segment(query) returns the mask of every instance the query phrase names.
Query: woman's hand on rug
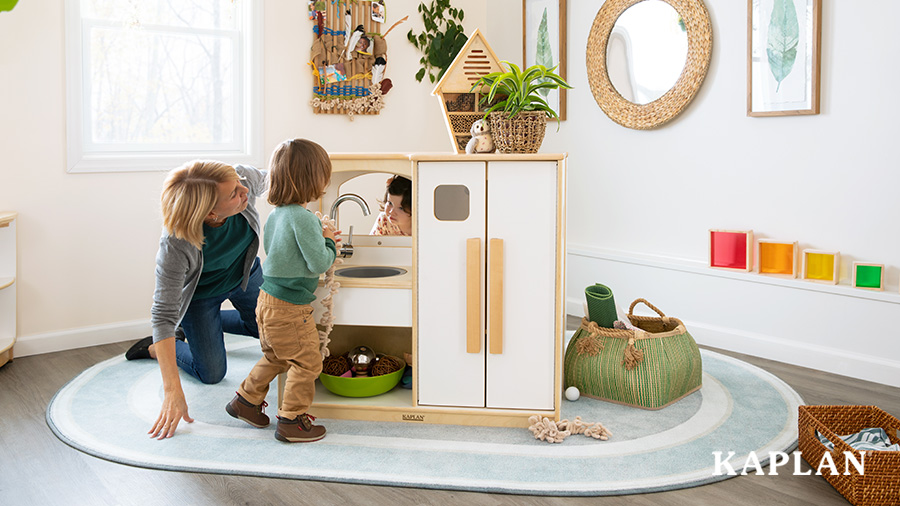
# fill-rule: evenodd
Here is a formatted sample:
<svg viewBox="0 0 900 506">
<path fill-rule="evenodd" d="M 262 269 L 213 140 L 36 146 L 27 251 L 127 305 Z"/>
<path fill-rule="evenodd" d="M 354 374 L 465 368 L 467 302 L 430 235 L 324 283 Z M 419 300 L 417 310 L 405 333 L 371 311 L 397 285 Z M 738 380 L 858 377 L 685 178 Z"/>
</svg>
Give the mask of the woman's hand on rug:
<svg viewBox="0 0 900 506">
<path fill-rule="evenodd" d="M 153 437 L 161 440 L 167 438 L 173 437 L 179 423 L 182 419 L 188 423 L 192 423 L 195 420 L 188 415 L 188 407 L 183 393 L 179 388 L 179 392 L 166 393 L 159 416 L 155 423 L 148 433 Z"/>
<path fill-rule="evenodd" d="M 160 414 L 156 421 L 148 433 L 154 438 L 161 439 L 169 438 L 174 435 L 178 425 L 182 419 L 189 423 L 194 421 L 188 413 L 188 408 L 180 380 L 175 351 L 175 337 L 159 341 L 156 345 L 157 359 L 159 364 L 165 392 Z"/>
</svg>

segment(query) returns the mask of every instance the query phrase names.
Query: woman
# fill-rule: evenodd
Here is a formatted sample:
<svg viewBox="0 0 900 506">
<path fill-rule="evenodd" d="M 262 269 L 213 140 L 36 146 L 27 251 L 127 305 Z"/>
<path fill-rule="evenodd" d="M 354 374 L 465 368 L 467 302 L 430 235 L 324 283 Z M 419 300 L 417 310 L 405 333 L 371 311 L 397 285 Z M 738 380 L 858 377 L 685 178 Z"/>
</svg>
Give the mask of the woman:
<svg viewBox="0 0 900 506">
<path fill-rule="evenodd" d="M 410 236 L 412 232 L 411 181 L 403 176 L 396 175 L 387 180 L 384 200 L 381 204 L 381 211 L 369 235 L 393 235 Z"/>
<path fill-rule="evenodd" d="M 191 422 L 178 371 L 179 367 L 204 383 L 218 383 L 227 373 L 223 332 L 259 337 L 255 313 L 262 273 L 257 255 L 260 241 L 260 218 L 255 206 L 255 199 L 267 190 L 267 172 L 248 166 L 232 166 L 216 161 L 194 161 L 172 171 L 165 182 L 161 198 L 164 228 L 156 261 L 156 286 L 151 314 L 153 335 L 139 341 L 127 351 L 126 359 L 153 358 L 158 360 L 163 380 L 164 397 L 160 415 L 148 433 L 161 439 L 173 436 L 180 420 Z M 222 311 L 221 304 L 228 299 L 235 309 Z"/>
</svg>

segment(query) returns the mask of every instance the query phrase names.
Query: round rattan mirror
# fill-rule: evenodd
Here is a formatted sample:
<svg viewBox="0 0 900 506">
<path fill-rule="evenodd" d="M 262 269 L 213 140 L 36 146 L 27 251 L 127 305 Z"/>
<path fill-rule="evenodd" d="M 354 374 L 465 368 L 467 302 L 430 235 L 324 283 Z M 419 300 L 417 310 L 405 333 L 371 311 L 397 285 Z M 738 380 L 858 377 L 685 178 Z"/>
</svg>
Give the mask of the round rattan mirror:
<svg viewBox="0 0 900 506">
<path fill-rule="evenodd" d="M 664 124 L 679 114 L 695 96 L 706 74 L 711 56 L 712 40 L 710 19 L 702 0 L 660 0 L 672 6 L 680 17 L 687 34 L 687 54 L 684 67 L 674 86 L 657 99 L 645 104 L 634 103 L 622 97 L 610 80 L 607 64 L 607 47 L 616 22 L 629 7 L 648 0 L 606 0 L 594 20 L 587 43 L 586 64 L 589 83 L 594 97 L 601 109 L 614 121 L 628 128 L 641 129 L 652 129 Z"/>
</svg>

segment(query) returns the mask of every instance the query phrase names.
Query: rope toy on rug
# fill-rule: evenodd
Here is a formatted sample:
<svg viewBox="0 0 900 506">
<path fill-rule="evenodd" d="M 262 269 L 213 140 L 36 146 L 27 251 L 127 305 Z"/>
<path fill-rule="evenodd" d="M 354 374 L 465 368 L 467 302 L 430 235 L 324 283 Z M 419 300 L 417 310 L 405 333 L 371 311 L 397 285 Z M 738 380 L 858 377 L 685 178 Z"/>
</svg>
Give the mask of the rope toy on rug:
<svg viewBox="0 0 900 506">
<path fill-rule="evenodd" d="M 330 356 L 330 351 L 328 347 L 330 340 L 329 336 L 334 326 L 335 317 L 333 311 L 334 305 L 333 296 L 337 293 L 340 286 L 339 282 L 335 281 L 335 274 L 336 267 L 343 263 L 343 259 L 337 255 L 334 262 L 326 272 L 324 284 L 328 292 L 321 300 L 322 305 L 325 310 L 319 323 L 323 328 L 318 331 L 321 353 L 324 359 Z M 317 211 L 315 214 L 323 223 L 323 227 L 327 228 L 333 232 L 337 232 L 336 222 L 331 218 Z"/>
<path fill-rule="evenodd" d="M 591 423 L 587 423 L 583 422 L 580 416 L 576 416 L 574 420 L 570 422 L 566 419 L 560 421 L 557 425 L 564 427 L 573 434 L 585 434 L 586 436 L 601 440 L 607 440 L 613 434 L 599 422 Z"/>
<path fill-rule="evenodd" d="M 533 415 L 528 419 L 531 424 L 528 429 L 533 433 L 535 438 L 544 441 L 552 443 L 561 443 L 566 437 L 570 435 L 569 431 L 560 430 L 558 424 L 554 421 L 550 420 L 546 417 L 541 417 L 538 415 Z"/>
<path fill-rule="evenodd" d="M 534 434 L 534 438 L 552 443 L 560 443 L 568 436 L 574 434 L 580 434 L 600 440 L 606 441 L 613 434 L 599 422 L 593 423 L 584 423 L 579 415 L 572 421 L 564 419 L 557 422 L 550 420 L 546 417 L 542 417 L 538 415 L 532 415 L 529 419 L 530 425 L 528 429 Z"/>
</svg>

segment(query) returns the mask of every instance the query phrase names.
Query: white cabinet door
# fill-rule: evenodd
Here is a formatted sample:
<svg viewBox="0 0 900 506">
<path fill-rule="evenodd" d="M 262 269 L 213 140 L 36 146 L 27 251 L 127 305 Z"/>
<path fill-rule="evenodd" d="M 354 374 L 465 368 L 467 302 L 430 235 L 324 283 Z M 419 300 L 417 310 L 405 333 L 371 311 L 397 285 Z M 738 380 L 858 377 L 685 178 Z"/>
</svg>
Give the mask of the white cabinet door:
<svg viewBox="0 0 900 506">
<path fill-rule="evenodd" d="M 487 335 L 489 352 L 487 358 L 487 408 L 554 409 L 554 377 L 557 289 L 558 213 L 558 163 L 545 161 L 509 162 L 488 162 L 487 173 L 487 263 L 489 270 L 487 284 Z M 502 298 L 493 297 L 492 289 L 502 289 Z M 496 279 L 501 268 L 503 279 Z M 502 245 L 502 259 L 499 250 L 498 245 Z"/>
<path fill-rule="evenodd" d="M 475 293 L 468 294 L 467 265 L 484 266 L 485 198 L 485 162 L 419 162 L 415 179 L 414 215 L 417 225 L 415 232 L 416 284 L 417 395 L 419 405 L 485 407 L 485 358 L 483 342 L 484 284 L 481 280 Z M 477 302 L 472 297 L 481 299 L 480 307 L 472 317 L 478 320 L 481 331 L 478 349 L 467 346 L 467 321 L 471 322 L 468 308 Z"/>
</svg>

